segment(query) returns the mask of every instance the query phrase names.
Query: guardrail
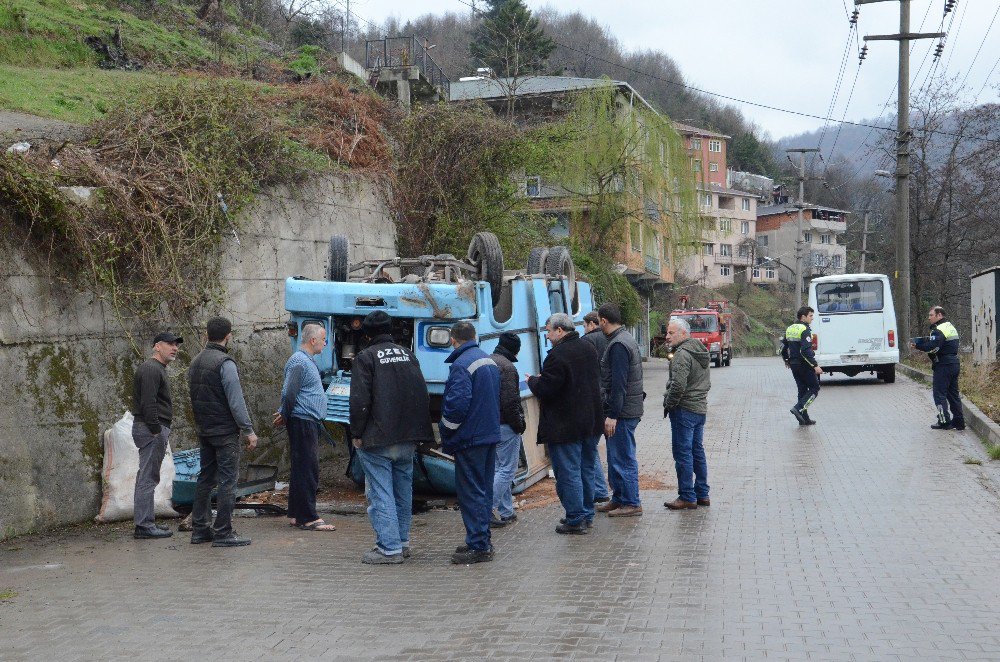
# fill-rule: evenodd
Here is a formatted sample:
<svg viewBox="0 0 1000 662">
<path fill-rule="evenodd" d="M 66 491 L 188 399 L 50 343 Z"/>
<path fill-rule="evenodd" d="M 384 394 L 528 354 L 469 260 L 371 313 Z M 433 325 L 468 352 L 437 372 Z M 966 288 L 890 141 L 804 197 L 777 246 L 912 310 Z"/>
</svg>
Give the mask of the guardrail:
<svg viewBox="0 0 1000 662">
<path fill-rule="evenodd" d="M 382 68 L 416 66 L 424 78 L 434 87 L 440 90 L 445 99 L 450 95 L 450 81 L 430 56 L 426 45 L 414 35 L 406 37 L 387 37 L 383 39 L 366 41 L 365 54 L 365 67 L 369 70 L 377 70 Z"/>
</svg>

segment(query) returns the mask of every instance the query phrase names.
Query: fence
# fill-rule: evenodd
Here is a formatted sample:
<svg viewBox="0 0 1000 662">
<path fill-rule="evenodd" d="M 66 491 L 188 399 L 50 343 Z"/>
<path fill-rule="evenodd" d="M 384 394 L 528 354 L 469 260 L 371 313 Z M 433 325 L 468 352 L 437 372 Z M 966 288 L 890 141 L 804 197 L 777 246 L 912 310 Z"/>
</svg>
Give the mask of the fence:
<svg viewBox="0 0 1000 662">
<path fill-rule="evenodd" d="M 450 88 L 450 81 L 430 56 L 425 44 L 412 35 L 407 37 L 386 37 L 381 40 L 366 40 L 365 55 L 365 67 L 369 70 L 377 70 L 382 68 L 416 66 L 423 77 L 434 87 L 440 91 L 445 98 L 449 98 Z"/>
</svg>

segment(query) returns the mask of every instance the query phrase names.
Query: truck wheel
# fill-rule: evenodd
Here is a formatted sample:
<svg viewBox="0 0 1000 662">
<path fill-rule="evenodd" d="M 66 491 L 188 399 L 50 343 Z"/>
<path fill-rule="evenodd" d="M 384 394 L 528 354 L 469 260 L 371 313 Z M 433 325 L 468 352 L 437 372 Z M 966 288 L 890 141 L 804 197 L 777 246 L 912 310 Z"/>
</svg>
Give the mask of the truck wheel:
<svg viewBox="0 0 1000 662">
<path fill-rule="evenodd" d="M 726 358 L 724 362 L 724 366 L 728 367 L 731 366 L 732 362 L 732 356 L 731 352 L 726 354 Z"/>
<path fill-rule="evenodd" d="M 348 280 L 348 264 L 349 244 L 346 235 L 334 235 L 330 238 L 329 247 L 328 260 L 326 276 L 327 280 L 335 282 L 344 282 Z"/>
<path fill-rule="evenodd" d="M 561 246 L 557 246 L 549 249 L 545 262 L 545 274 L 549 276 L 558 277 L 565 277 L 567 280 L 566 298 L 571 308 L 575 307 L 576 293 L 575 268 L 568 248 Z"/>
<path fill-rule="evenodd" d="M 894 364 L 879 371 L 878 375 L 885 383 L 890 384 L 895 382 L 896 372 Z"/>
<path fill-rule="evenodd" d="M 504 268 L 502 250 L 496 235 L 490 232 L 480 232 L 475 234 L 470 244 L 467 255 L 468 261 L 478 269 L 477 278 L 491 284 L 492 305 L 496 306 L 499 302 L 503 284 L 503 272 Z"/>
<path fill-rule="evenodd" d="M 722 363 L 721 355 L 713 359 L 713 363 L 714 367 L 718 368 L 721 367 Z"/>
<path fill-rule="evenodd" d="M 527 262 L 526 270 L 529 275 L 544 273 L 546 260 L 549 250 L 547 247 L 535 247 L 530 250 Z"/>
</svg>

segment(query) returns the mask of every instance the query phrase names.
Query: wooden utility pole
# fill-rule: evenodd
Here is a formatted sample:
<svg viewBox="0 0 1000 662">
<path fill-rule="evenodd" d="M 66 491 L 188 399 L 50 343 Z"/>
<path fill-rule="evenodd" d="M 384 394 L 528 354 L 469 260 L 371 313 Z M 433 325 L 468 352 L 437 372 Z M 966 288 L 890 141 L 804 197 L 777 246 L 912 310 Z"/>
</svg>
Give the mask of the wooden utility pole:
<svg viewBox="0 0 1000 662">
<path fill-rule="evenodd" d="M 897 287 L 896 305 L 900 308 L 900 316 L 898 320 L 901 351 L 905 351 L 910 337 L 911 295 L 909 197 L 908 181 L 909 177 L 909 145 L 910 137 L 909 114 L 909 66 L 910 44 L 912 40 L 944 37 L 947 33 L 910 33 L 910 10 L 911 0 L 855 0 L 855 5 L 889 1 L 900 2 L 900 26 L 898 34 L 865 36 L 864 41 L 897 41 L 899 45 L 899 57 L 897 123 L 896 201 L 897 205 L 895 241 L 896 268 L 894 281 Z"/>
<path fill-rule="evenodd" d="M 805 171 L 805 153 L 819 152 L 819 148 L 798 148 L 796 149 L 787 149 L 786 153 L 796 153 L 800 154 L 799 165 L 799 192 L 797 206 L 798 216 L 795 256 L 796 260 L 795 277 L 795 307 L 797 311 L 802 305 L 803 273 L 803 250 L 804 238 L 803 231 L 804 185 L 806 180 Z"/>
</svg>

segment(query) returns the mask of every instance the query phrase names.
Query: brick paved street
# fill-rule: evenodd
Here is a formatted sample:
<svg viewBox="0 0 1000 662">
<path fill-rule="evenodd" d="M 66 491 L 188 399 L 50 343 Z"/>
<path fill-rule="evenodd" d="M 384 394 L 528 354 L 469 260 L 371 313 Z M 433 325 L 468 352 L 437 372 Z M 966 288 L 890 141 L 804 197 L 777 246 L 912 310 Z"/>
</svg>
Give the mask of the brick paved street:
<svg viewBox="0 0 1000 662">
<path fill-rule="evenodd" d="M 515 527 L 495 533 L 496 562 L 468 567 L 450 566 L 447 555 L 463 538 L 458 512 L 435 511 L 416 516 L 413 559 L 401 566 L 368 568 L 357 561 L 373 539 L 365 517 L 334 517 L 339 531 L 330 534 L 293 531 L 280 519 L 237 520 L 240 531 L 254 537 L 251 547 L 225 550 L 189 545 L 185 534 L 165 541 L 134 541 L 123 526 L 19 539 L 0 546 L 0 589 L 17 595 L 0 603 L 0 659 L 152 659 L 545 659 L 880 659 L 1000 659 L 1000 511 L 993 467 L 963 464 L 966 456 L 985 457 L 972 435 L 928 430 L 933 415 L 928 389 L 904 379 L 891 386 L 870 381 L 826 382 L 812 413 L 820 425 L 800 429 L 789 413 L 793 382 L 777 359 L 747 359 L 711 372 L 714 384 L 706 436 L 713 506 L 676 514 L 661 507 L 674 490 L 644 491 L 645 517 L 617 522 L 600 516 L 591 535 L 562 537 L 552 531 L 561 513 L 554 507 L 524 512 Z M 666 364 L 657 361 L 647 368 L 647 419 L 639 426 L 641 472 L 674 483 L 667 425 L 659 416 Z"/>
</svg>

